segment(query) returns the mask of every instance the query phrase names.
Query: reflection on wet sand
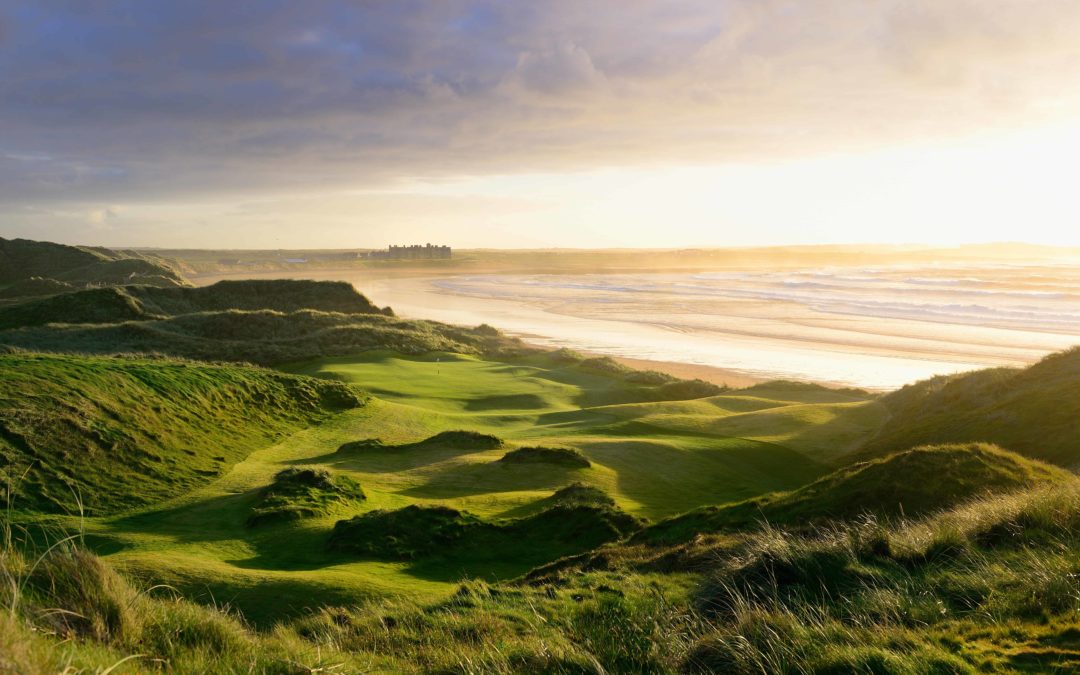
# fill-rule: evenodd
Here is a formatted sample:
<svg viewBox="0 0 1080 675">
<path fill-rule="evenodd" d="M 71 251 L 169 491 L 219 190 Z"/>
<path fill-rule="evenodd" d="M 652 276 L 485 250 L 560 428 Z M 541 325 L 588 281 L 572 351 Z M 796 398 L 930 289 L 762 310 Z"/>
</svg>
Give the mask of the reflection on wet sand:
<svg viewBox="0 0 1080 675">
<path fill-rule="evenodd" d="M 488 323 L 542 345 L 562 346 L 627 358 L 708 367 L 709 379 L 722 379 L 725 372 L 736 385 L 761 378 L 790 378 L 889 389 L 929 376 L 990 366 L 1022 365 L 1080 341 L 1080 274 L 1073 267 L 1046 265 L 917 266 L 898 265 L 770 271 L 754 270 L 711 272 L 608 274 L 474 274 L 425 278 L 381 278 L 370 273 L 320 271 L 305 277 L 348 279 L 380 305 L 391 305 L 399 315 L 466 324 Z"/>
</svg>

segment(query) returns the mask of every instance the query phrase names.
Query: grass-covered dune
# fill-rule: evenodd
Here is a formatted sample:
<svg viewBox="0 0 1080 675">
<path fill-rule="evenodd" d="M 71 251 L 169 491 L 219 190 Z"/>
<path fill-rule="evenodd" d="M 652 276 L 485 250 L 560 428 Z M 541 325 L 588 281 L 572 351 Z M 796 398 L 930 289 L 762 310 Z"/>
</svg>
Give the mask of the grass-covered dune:
<svg viewBox="0 0 1080 675">
<path fill-rule="evenodd" d="M 868 515 L 883 517 L 918 517 L 950 507 L 984 494 L 1006 492 L 1075 480 L 1073 475 L 1059 468 L 986 444 L 964 444 L 919 447 L 867 462 L 860 462 L 840 469 L 794 491 L 766 495 L 737 503 L 698 509 L 657 524 L 637 534 L 635 542 L 682 542 L 700 534 L 737 530 L 764 524 L 787 527 L 850 521 Z"/>
<path fill-rule="evenodd" d="M 0 288 L 0 300 L 5 301 L 19 299 L 29 299 L 42 296 L 48 296 L 75 291 L 76 287 L 69 283 L 50 278 L 40 277 L 31 277 L 13 283 Z"/>
<path fill-rule="evenodd" d="M 100 324 L 152 318 L 142 303 L 122 288 L 107 287 L 54 295 L 0 308 L 0 330 L 57 323 L 72 324 Z"/>
<path fill-rule="evenodd" d="M 860 455 L 869 457 L 928 443 L 990 442 L 1031 457 L 1069 467 L 1080 465 L 1080 347 L 1051 355 L 1025 369 L 997 368 L 950 376 L 940 376 L 907 386 L 881 399 L 891 413 L 879 434 L 866 444 Z"/>
<path fill-rule="evenodd" d="M 0 542 L 0 652 L 13 672 L 55 672 L 66 667 L 98 672 L 119 663 L 115 672 L 468 672 L 525 673 L 648 672 L 949 674 L 1075 672 L 1080 666 L 1080 562 L 1080 485 L 1074 480 L 1059 485 L 978 499 L 922 519 L 887 522 L 869 520 L 794 534 L 775 528 L 696 540 L 693 568 L 627 547 L 607 547 L 603 565 L 519 583 L 467 582 L 440 599 L 370 599 L 345 606 L 327 606 L 279 623 L 271 630 L 255 630 L 232 613 L 179 600 L 168 588 L 149 591 L 116 574 L 106 561 L 66 544 L 35 560 Z"/>
<path fill-rule="evenodd" d="M 317 516 L 327 513 L 335 506 L 357 505 L 366 498 L 361 486 L 347 476 L 334 475 L 325 469 L 312 467 L 289 467 L 275 474 L 273 481 L 259 492 L 257 503 L 252 507 L 247 523 L 251 527 Z"/>
<path fill-rule="evenodd" d="M 0 331 L 0 343 L 33 351 L 94 354 L 151 353 L 199 360 L 247 362 L 262 365 L 279 365 L 326 356 L 341 356 L 373 350 L 391 350 L 405 354 L 421 354 L 446 351 L 470 354 L 513 354 L 528 351 L 519 341 L 482 329 L 458 327 L 434 322 L 409 320 L 378 314 L 345 314 L 306 310 L 287 313 L 269 310 L 250 311 L 230 310 L 182 315 L 168 318 L 107 324 L 29 327 Z"/>
<path fill-rule="evenodd" d="M 213 480 L 253 450 L 337 412 L 363 404 L 360 392 L 342 383 L 283 374 L 256 368 L 141 358 L 111 358 L 12 353 L 0 355 L 0 471 L 14 487 L 16 509 L 44 512 L 74 512 L 77 500 L 90 514 L 103 514 L 166 499 Z"/>
<path fill-rule="evenodd" d="M 572 448 L 556 447 L 533 446 L 518 448 L 506 453 L 499 461 L 504 463 L 517 464 L 548 464 L 576 468 L 588 468 L 592 465 L 580 452 Z"/>
<path fill-rule="evenodd" d="M 640 529 L 642 522 L 603 500 L 571 500 L 563 498 L 533 515 L 511 520 L 487 521 L 465 512 L 443 506 L 410 506 L 394 511 L 376 510 L 336 523 L 328 544 L 331 549 L 369 557 L 408 560 L 432 557 L 443 559 L 448 565 L 467 557 L 475 564 L 477 559 L 526 558 L 535 565 L 592 549 L 603 543 L 620 539 Z"/>
<path fill-rule="evenodd" d="M 51 279 L 77 288 L 102 285 L 137 284 L 168 287 L 183 286 L 187 284 L 174 265 L 156 256 L 128 251 L 119 252 L 103 248 L 81 247 L 21 239 L 0 239 L 0 284 L 13 284 L 34 278 Z M 44 289 L 41 283 L 25 287 L 33 295 Z"/>
<path fill-rule="evenodd" d="M 77 291 L 30 300 L 0 309 L 0 330 L 25 326 L 38 326 L 46 324 L 111 324 L 137 320 L 150 320 L 190 314 L 220 312 L 228 310 L 265 310 L 285 313 L 306 310 L 352 314 L 389 314 L 391 310 L 378 308 L 346 282 L 287 280 L 252 280 L 248 281 L 223 281 L 207 287 L 160 288 L 152 286 L 113 286 Z"/>
</svg>

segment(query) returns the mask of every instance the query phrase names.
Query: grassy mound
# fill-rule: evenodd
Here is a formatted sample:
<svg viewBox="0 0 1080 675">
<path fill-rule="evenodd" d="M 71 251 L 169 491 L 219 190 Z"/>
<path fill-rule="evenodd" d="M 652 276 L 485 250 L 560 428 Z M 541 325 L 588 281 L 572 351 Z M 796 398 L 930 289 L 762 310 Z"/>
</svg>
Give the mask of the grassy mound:
<svg viewBox="0 0 1080 675">
<path fill-rule="evenodd" d="M 533 446 L 535 447 L 523 447 L 508 452 L 498 461 L 502 463 L 515 464 L 529 464 L 533 463 L 550 464 L 575 468 L 589 468 L 591 464 L 578 450 L 570 448 Z"/>
<path fill-rule="evenodd" d="M 626 536 L 641 529 L 642 521 L 610 505 L 560 502 L 532 516 L 508 521 L 485 521 L 471 514 L 442 506 L 411 506 L 394 511 L 373 511 L 336 524 L 328 544 L 329 549 L 382 559 L 413 560 L 428 557 L 468 556 L 477 554 L 513 558 L 519 555 L 539 555 L 549 560 L 571 552 L 580 552 Z"/>
<path fill-rule="evenodd" d="M 298 362 L 326 356 L 349 355 L 372 350 L 390 350 L 404 354 L 423 354 L 433 352 L 454 352 L 466 354 L 518 354 L 528 350 L 518 339 L 477 333 L 471 329 L 424 321 L 405 320 L 379 314 L 344 314 L 305 310 L 293 312 L 231 310 L 181 315 L 164 319 L 135 321 L 105 325 L 83 325 L 31 327 L 0 331 L 0 343 L 35 351 L 74 352 L 91 354 L 152 353 L 192 359 L 243 362 L 271 365 Z M 143 304 L 143 308 L 150 312 L 151 305 Z"/>
<path fill-rule="evenodd" d="M 247 521 L 248 526 L 255 526 L 300 519 L 328 513 L 334 506 L 362 501 L 367 498 L 358 483 L 345 476 L 335 476 L 324 469 L 308 467 L 293 467 L 282 470 L 275 475 L 273 482 L 260 492 L 259 499 Z"/>
<path fill-rule="evenodd" d="M 380 450 L 388 448 L 381 439 L 375 438 L 368 438 L 344 443 L 339 446 L 336 452 L 342 454 L 346 454 L 356 452 Z"/>
<path fill-rule="evenodd" d="M 8 239 L 0 238 L 0 282 L 8 282 L 35 277 L 50 277 L 111 259 L 106 251 L 21 239 Z"/>
<path fill-rule="evenodd" d="M 717 553 L 717 565 L 697 594 L 696 603 L 715 626 L 688 654 L 688 670 L 695 672 L 730 671 L 853 672 L 1071 672 L 1080 666 L 1080 641 L 1074 617 L 1078 608 L 1075 553 L 1080 545 L 1080 485 L 1074 480 L 1062 485 L 976 501 L 923 521 L 888 527 L 872 521 L 809 536 L 778 536 L 774 530 L 752 540 L 740 552 Z"/>
<path fill-rule="evenodd" d="M 356 390 L 342 383 L 282 374 L 250 367 L 210 365 L 166 360 L 62 356 L 13 353 L 0 356 L 0 471 L 15 484 L 15 507 L 47 512 L 74 511 L 75 493 L 90 513 L 107 513 L 162 500 L 212 480 L 256 448 L 339 411 L 363 404 Z"/>
<path fill-rule="evenodd" d="M 1048 357 L 1024 370 L 1001 368 L 934 378 L 907 386 L 882 398 L 892 414 L 879 434 L 864 447 L 862 456 L 871 457 L 920 444 L 986 441 L 994 443 L 1031 457 L 1070 467 L 1080 466 L 1080 446 L 1075 442 L 1080 436 L 1080 347 Z"/>
<path fill-rule="evenodd" d="M 1075 672 L 1080 665 L 1076 554 L 1080 547 L 1080 484 L 1074 481 L 1061 486 L 981 499 L 921 521 L 886 525 L 873 521 L 845 524 L 816 533 L 786 534 L 775 529 L 745 535 L 736 545 L 717 539 L 696 575 L 641 574 L 617 559 L 618 547 L 605 548 L 611 568 L 595 568 L 545 585 L 468 582 L 438 601 L 376 600 L 349 606 L 321 606 L 258 634 L 229 613 L 169 598 L 163 591 L 140 591 L 94 556 L 62 545 L 37 561 L 0 547 L 0 653 L 14 672 L 100 671 L 129 656 L 135 669 L 166 663 L 173 672 L 285 672 L 321 670 L 411 672 L 576 672 L 895 673 Z"/>
<path fill-rule="evenodd" d="M 22 327 L 40 326 L 51 323 L 78 324 L 91 323 L 107 323 L 154 318 L 138 300 L 122 288 L 101 288 L 92 290 L 56 295 L 0 309 L 0 330 Z"/>
<path fill-rule="evenodd" d="M 140 287 L 179 288 L 188 286 L 186 280 L 163 260 L 152 258 L 140 257 L 138 258 L 124 258 L 102 261 L 86 267 L 57 274 L 56 278 L 60 281 L 86 287 L 136 285 Z"/>
<path fill-rule="evenodd" d="M 494 435 L 465 430 L 451 430 L 438 433 L 416 444 L 418 446 L 434 446 L 458 449 L 483 450 L 500 448 L 504 442 Z"/>
<path fill-rule="evenodd" d="M 606 493 L 597 487 L 577 482 L 568 485 L 558 490 L 545 500 L 545 503 L 569 505 L 588 505 L 614 507 L 616 502 Z"/>
<path fill-rule="evenodd" d="M 776 493 L 734 504 L 700 509 L 659 523 L 638 534 L 635 540 L 643 542 L 663 542 L 686 541 L 697 534 L 742 528 L 761 522 L 789 526 L 825 522 L 850 521 L 864 514 L 916 517 L 949 507 L 987 492 L 1005 492 L 1051 482 L 1063 482 L 1072 479 L 1065 471 L 986 444 L 966 444 L 922 447 L 846 467 L 792 492 Z"/>
<path fill-rule="evenodd" d="M 13 282 L 34 278 L 53 279 L 78 287 L 102 285 L 138 284 L 173 287 L 187 284 L 171 263 L 157 257 L 126 251 L 120 252 L 102 248 L 79 247 L 20 239 L 0 239 L 0 283 Z"/>
<path fill-rule="evenodd" d="M 76 290 L 72 284 L 49 278 L 39 277 L 32 277 L 14 283 L 0 290 L 0 299 L 30 298 L 64 293 Z"/>
<path fill-rule="evenodd" d="M 342 454 L 361 452 L 384 451 L 404 451 L 427 448 L 436 449 L 467 450 L 471 451 L 497 449 L 503 446 L 503 441 L 494 435 L 466 430 L 452 430 L 440 432 L 418 442 L 393 445 L 387 445 L 379 438 L 370 438 L 347 442 L 338 447 L 337 452 Z"/>
<path fill-rule="evenodd" d="M 291 280 L 222 281 L 211 286 L 198 288 L 138 286 L 106 287 L 72 292 L 27 302 L 0 310 L 0 330 L 25 326 L 37 326 L 49 323 L 88 323 L 105 324 L 211 312 L 218 313 L 230 310 L 289 312 L 308 310 L 349 314 L 389 314 L 388 310 L 379 309 L 347 283 Z M 253 338 L 263 326 L 252 321 L 242 326 Z M 239 339 L 247 336 L 235 335 L 235 330 L 217 333 L 223 339 Z"/>
<path fill-rule="evenodd" d="M 609 357 L 598 357 L 586 358 L 572 350 L 560 349 L 549 353 L 548 357 L 555 363 L 571 365 L 583 372 L 606 377 L 618 378 L 627 385 L 624 401 L 670 401 L 689 400 L 718 395 L 725 392 L 728 388 L 698 379 L 685 380 L 657 371 L 639 371 L 624 365 Z"/>
<path fill-rule="evenodd" d="M 491 530 L 493 526 L 470 514 L 446 507 L 413 505 L 394 511 L 378 510 L 337 522 L 328 543 L 329 549 L 366 556 L 403 560 L 409 560 L 434 554 L 456 545 L 468 535 L 479 530 Z"/>
<path fill-rule="evenodd" d="M 216 312 L 228 310 L 270 310 L 288 313 L 304 309 L 347 314 L 390 314 L 388 310 L 378 308 L 346 281 L 283 280 L 225 280 L 206 287 L 165 289 L 149 287 L 132 289 L 132 293 L 156 313 L 173 316 L 203 312 Z"/>
</svg>

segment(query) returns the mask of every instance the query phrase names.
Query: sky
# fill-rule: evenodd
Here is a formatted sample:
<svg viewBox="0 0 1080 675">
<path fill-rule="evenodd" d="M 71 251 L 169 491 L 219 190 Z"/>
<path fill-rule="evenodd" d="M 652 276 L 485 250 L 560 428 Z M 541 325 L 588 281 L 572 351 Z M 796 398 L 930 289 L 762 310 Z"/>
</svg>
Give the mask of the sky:
<svg viewBox="0 0 1080 675">
<path fill-rule="evenodd" d="M 1080 246 L 1080 204 L 1075 186 L 1080 166 L 1080 7 L 1075 0 L 570 0 L 491 1 L 112 1 L 6 0 L 0 4 L 0 235 L 97 245 L 220 248 L 353 248 L 428 241 L 462 247 L 707 247 L 857 242 L 952 244 L 1000 240 Z"/>
</svg>

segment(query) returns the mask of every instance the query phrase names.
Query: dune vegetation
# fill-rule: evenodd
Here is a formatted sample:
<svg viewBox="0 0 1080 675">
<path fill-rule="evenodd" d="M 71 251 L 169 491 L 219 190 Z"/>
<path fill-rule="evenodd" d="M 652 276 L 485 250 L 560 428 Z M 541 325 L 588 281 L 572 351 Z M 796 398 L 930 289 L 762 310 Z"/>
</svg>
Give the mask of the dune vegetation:
<svg viewBox="0 0 1080 675">
<path fill-rule="evenodd" d="M 0 525 L 0 668 L 17 672 L 585 672 L 884 673 L 1067 672 L 1080 668 L 1080 480 L 1076 479 L 1080 351 L 1062 352 L 1024 370 L 998 369 L 929 380 L 883 396 L 796 382 L 770 382 L 739 390 L 625 367 L 610 359 L 531 348 L 488 326 L 466 327 L 397 318 L 347 285 L 322 282 L 236 282 L 200 288 L 62 281 L 132 259 L 114 252 L 0 241 L 0 253 L 27 258 L 0 282 L 11 295 L 0 309 L 0 472 L 8 503 Z"/>
<path fill-rule="evenodd" d="M 21 239 L 0 239 L 0 286 L 4 287 L 6 298 L 40 295 L 49 288 L 62 290 L 126 284 L 137 284 L 145 286 L 176 287 L 188 285 L 178 263 L 160 257 L 132 251 L 116 251 L 104 248 L 73 246 Z"/>
</svg>

